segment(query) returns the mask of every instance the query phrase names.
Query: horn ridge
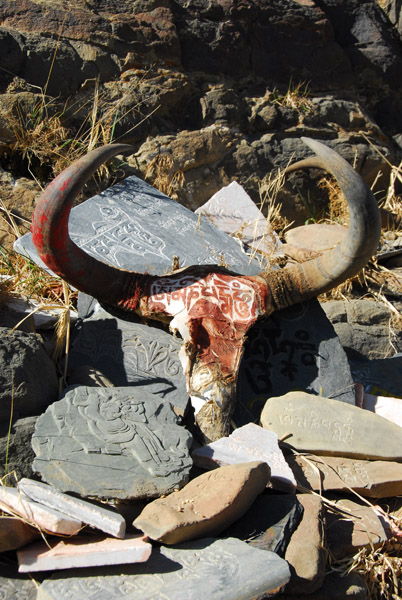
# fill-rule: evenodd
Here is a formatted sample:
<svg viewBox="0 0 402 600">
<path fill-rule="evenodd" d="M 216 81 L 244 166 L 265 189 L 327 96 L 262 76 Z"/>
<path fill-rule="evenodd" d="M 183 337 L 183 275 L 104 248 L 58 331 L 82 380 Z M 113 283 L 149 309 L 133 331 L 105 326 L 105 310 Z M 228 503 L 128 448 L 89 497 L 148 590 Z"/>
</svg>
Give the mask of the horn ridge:
<svg viewBox="0 0 402 600">
<path fill-rule="evenodd" d="M 329 290 L 358 273 L 375 253 L 377 249 L 381 231 L 380 216 L 377 203 L 372 193 L 359 174 L 336 152 L 322 143 L 308 138 L 301 138 L 317 155 L 308 158 L 288 167 L 286 173 L 305 168 L 317 168 L 324 169 L 335 177 L 347 201 L 349 212 L 349 227 L 345 238 L 334 248 L 315 258 L 279 271 L 261 274 L 271 289 L 276 309 L 280 309 L 308 299 Z"/>
</svg>

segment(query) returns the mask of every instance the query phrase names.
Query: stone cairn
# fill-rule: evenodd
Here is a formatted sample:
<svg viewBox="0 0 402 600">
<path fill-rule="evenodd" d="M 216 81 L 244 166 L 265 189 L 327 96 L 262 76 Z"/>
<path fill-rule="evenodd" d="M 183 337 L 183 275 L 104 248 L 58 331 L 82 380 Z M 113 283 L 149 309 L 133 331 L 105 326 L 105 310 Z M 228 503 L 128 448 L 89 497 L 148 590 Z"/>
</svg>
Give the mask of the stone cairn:
<svg viewBox="0 0 402 600">
<path fill-rule="evenodd" d="M 0 575 L 0 588 L 3 598 L 91 600 L 210 598 L 237 600 L 272 597 L 321 599 L 368 598 L 364 580 L 354 572 L 341 578 L 338 565 L 364 548 L 375 549 L 401 533 L 397 525 L 402 506 L 396 497 L 402 494 L 402 399 L 391 397 L 393 376 L 400 368 L 400 357 L 388 358 L 389 379 L 382 381 L 379 360 L 367 361 L 352 370 L 332 325 L 316 300 L 281 312 L 251 330 L 238 374 L 237 403 L 231 435 L 208 444 L 203 443 L 194 425 L 194 408 L 189 401 L 178 355 L 181 343 L 161 327 L 125 321 L 89 297 L 79 296 L 79 314 L 69 359 L 69 385 L 58 400 L 53 367 L 43 356 L 32 370 L 39 351 L 36 334 L 20 332 L 0 337 L 0 352 L 17 374 L 29 364 L 33 373 L 25 382 L 14 380 L 14 419 L 10 433 L 3 431 L 8 474 L 0 492 L 1 523 L 0 546 L 7 563 Z M 90 252 L 124 268 L 138 255 L 163 273 L 173 255 L 186 256 L 186 263 L 209 261 L 215 248 L 226 260 L 252 274 L 260 269 L 231 237 L 174 202 L 158 212 L 158 196 L 135 177 L 73 210 L 70 234 Z M 21 362 L 20 371 L 9 361 L 8 338 Z M 20 249 L 38 261 L 28 237 L 20 243 Z M 4 412 L 12 393 L 4 370 Z M 130 215 L 130 186 L 135 188 L 137 205 Z M 34 388 L 42 380 L 41 389 L 53 389 L 48 398 Z M 18 573 L 12 573 L 13 553 L 17 550 Z M 110 193 L 115 199 L 114 209 L 110 209 Z M 176 247 L 167 247 L 175 239 Z"/>
</svg>

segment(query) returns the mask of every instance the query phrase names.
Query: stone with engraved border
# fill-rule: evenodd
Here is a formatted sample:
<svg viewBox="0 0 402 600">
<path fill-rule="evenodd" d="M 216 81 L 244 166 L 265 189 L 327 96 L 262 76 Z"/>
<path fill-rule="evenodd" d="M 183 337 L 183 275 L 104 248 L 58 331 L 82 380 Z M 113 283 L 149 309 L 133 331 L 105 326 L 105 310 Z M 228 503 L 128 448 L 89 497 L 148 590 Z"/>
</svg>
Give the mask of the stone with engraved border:
<svg viewBox="0 0 402 600">
<path fill-rule="evenodd" d="M 157 326 L 124 321 L 101 309 L 98 305 L 95 313 L 90 317 L 79 322 L 76 328 L 76 333 L 69 356 L 69 372 L 73 374 L 75 369 L 85 365 L 95 369 L 101 373 L 116 387 L 131 386 L 138 387 L 162 400 L 170 401 L 175 408 L 175 412 L 180 416 L 184 415 L 189 401 L 185 379 L 178 354 L 182 341 Z"/>
<path fill-rule="evenodd" d="M 84 497 L 93 496 L 100 498 L 132 499 L 157 497 L 181 487 L 187 483 L 192 462 L 188 452 L 192 439 L 190 432 L 179 425 L 171 404 L 135 387 L 115 388 L 103 388 L 72 386 L 60 401 L 53 403 L 38 420 L 32 440 L 32 446 L 36 455 L 32 468 L 40 474 L 43 480 L 64 492 L 74 492 Z"/>
<path fill-rule="evenodd" d="M 172 548 L 166 547 L 154 548 L 150 558 L 147 562 L 131 566 L 85 570 L 72 570 L 53 576 L 42 583 L 38 590 L 38 600 L 58 600 L 65 597 L 71 600 L 122 600 L 187 600 L 191 598 L 218 598 L 222 600 L 251 600 L 255 598 L 269 597 L 278 593 L 289 580 L 290 574 L 288 564 L 275 553 L 251 547 L 241 540 L 230 538 L 223 540 L 208 538 L 183 544 Z"/>
<path fill-rule="evenodd" d="M 348 492 L 352 490 L 365 497 L 382 498 L 402 495 L 402 464 L 389 461 L 372 461 L 340 457 L 306 455 L 300 456 L 288 457 L 288 462 L 292 468 L 298 483 L 307 488 L 318 491 L 336 491 Z"/>
<path fill-rule="evenodd" d="M 174 256 L 178 256 L 180 267 L 196 264 L 224 264 L 234 271 L 248 275 L 257 274 L 260 270 L 258 262 L 245 254 L 240 243 L 213 226 L 207 218 L 194 213 L 135 176 L 131 176 L 122 182 L 110 188 L 72 209 L 69 224 L 69 229 L 72 240 L 87 253 L 102 261 L 121 268 L 158 275 L 162 275 L 171 270 Z M 33 244 L 31 234 L 27 234 L 15 242 L 15 250 L 28 257 L 41 266 L 48 270 L 39 257 Z"/>
<path fill-rule="evenodd" d="M 37 600 L 37 584 L 29 577 L 27 575 L 19 574 L 11 561 L 7 561 L 7 564 L 1 566 L 0 571 L 0 596 L 1 600 Z"/>
</svg>

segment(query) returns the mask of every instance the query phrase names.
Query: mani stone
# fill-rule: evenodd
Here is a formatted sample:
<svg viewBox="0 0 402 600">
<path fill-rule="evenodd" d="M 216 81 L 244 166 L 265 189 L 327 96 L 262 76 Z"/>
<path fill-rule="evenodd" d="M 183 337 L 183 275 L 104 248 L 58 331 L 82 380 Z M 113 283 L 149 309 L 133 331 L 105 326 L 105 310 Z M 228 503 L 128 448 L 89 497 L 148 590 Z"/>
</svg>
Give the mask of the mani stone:
<svg viewBox="0 0 402 600">
<path fill-rule="evenodd" d="M 355 458 L 363 458 L 402 461 L 402 428 L 376 415 L 357 407 L 326 398 L 301 392 L 289 392 L 285 396 L 268 399 L 261 414 L 261 425 L 274 432 L 281 438 L 288 435 L 284 445 L 289 446 L 300 452 L 310 452 L 323 455 L 344 456 Z"/>
<path fill-rule="evenodd" d="M 203 598 L 225 600 L 251 600 L 278 594 L 289 579 L 289 569 L 286 562 L 274 553 L 256 549 L 239 540 L 231 538 L 219 540 L 209 538 L 183 544 L 173 548 L 167 547 L 154 548 L 150 558 L 147 562 L 130 566 L 83 570 L 73 570 L 54 575 L 42 583 L 38 590 L 37 600 L 59 600 L 64 597 L 73 600 L 138 600 L 182 600 Z"/>
<path fill-rule="evenodd" d="M 266 492 L 257 497 L 249 509 L 243 516 L 224 531 L 222 535 L 239 538 L 247 542 L 254 547 L 275 552 L 284 558 L 287 546 L 300 522 L 303 514 L 303 507 L 294 494 L 287 494 L 279 495 Z"/>
<path fill-rule="evenodd" d="M 14 514 L 22 518 L 26 522 L 46 531 L 61 535 L 75 535 L 81 529 L 82 525 L 81 521 L 68 516 L 60 512 L 46 507 L 38 503 L 32 501 L 21 492 L 15 488 L 0 486 L 0 509 L 9 514 Z"/>
<path fill-rule="evenodd" d="M 350 360 L 354 381 L 363 384 L 365 392 L 375 395 L 402 398 L 402 355 L 401 353 L 389 358 L 362 361 L 360 360 Z"/>
<path fill-rule="evenodd" d="M 22 479 L 18 484 L 18 488 L 27 496 L 33 500 L 52 508 L 59 510 L 70 516 L 78 518 L 84 523 L 119 538 L 124 538 L 126 529 L 126 524 L 125 520 L 121 515 L 103 507 L 98 506 L 94 504 L 62 493 L 47 484 L 27 479 Z"/>
<path fill-rule="evenodd" d="M 134 520 L 133 525 L 151 538 L 166 544 L 174 544 L 211 535 L 216 535 L 242 516 L 248 509 L 258 495 L 265 489 L 270 477 L 270 470 L 267 464 L 263 462 L 250 462 L 237 465 L 230 465 L 205 473 L 194 479 L 181 490 L 173 493 L 164 498 L 160 498 L 147 505 L 138 517 Z"/>
<path fill-rule="evenodd" d="M 288 490 L 296 488 L 296 480 L 278 445 L 278 438 L 276 434 L 252 423 L 250 423 L 237 429 L 229 436 L 195 450 L 191 455 L 195 465 L 209 469 L 229 464 L 236 464 L 258 460 L 266 462 L 271 470 L 271 477 L 269 485 L 276 489 Z"/>
<path fill-rule="evenodd" d="M 20 548 L 32 541 L 40 536 L 38 529 L 31 527 L 18 518 L 2 516 L 0 519 L 0 552 L 3 552 Z M 2 597 L 0 591 L 0 599 Z"/>
<path fill-rule="evenodd" d="M 69 370 L 71 374 L 84 365 L 97 370 L 116 387 L 137 386 L 163 400 L 169 401 L 174 405 L 179 416 L 183 416 L 189 401 L 185 378 L 178 355 L 181 344 L 180 340 L 156 326 L 124 321 L 99 308 L 91 318 L 80 321 L 75 329 L 78 333 L 73 341 L 69 356 Z"/>
<path fill-rule="evenodd" d="M 299 484 L 308 489 L 319 491 L 349 492 L 352 490 L 365 497 L 382 498 L 402 495 L 402 463 L 387 461 L 370 461 L 341 457 L 319 456 L 307 455 L 306 457 L 300 456 L 289 457 L 288 461 L 291 466 Z"/>
<path fill-rule="evenodd" d="M 192 462 L 188 452 L 193 437 L 185 428 L 181 427 L 170 403 L 159 399 L 140 388 L 110 388 L 76 387 L 69 390 L 60 401 L 56 402 L 38 419 L 32 443 L 36 456 L 33 467 L 45 481 L 63 492 L 75 492 L 82 496 L 123 499 L 148 498 L 169 493 L 187 482 Z"/>
<path fill-rule="evenodd" d="M 25 575 L 18 574 L 18 572 L 13 570 L 10 564 L 2 565 L 0 569 L 0 598 L 3 600 L 37 600 L 37 595 L 38 585 L 32 579 Z"/>
<path fill-rule="evenodd" d="M 271 257 L 278 254 L 281 244 L 277 235 L 272 229 L 268 221 L 241 185 L 234 181 L 217 192 L 202 206 L 195 210 L 196 214 L 204 215 L 219 229 L 236 238 L 257 252 L 267 254 Z"/>
<path fill-rule="evenodd" d="M 240 362 L 237 385 L 237 401 L 233 419 L 237 427 L 259 420 L 267 397 L 280 396 L 294 390 L 303 390 L 355 405 L 354 383 L 346 354 L 342 347 L 333 327 L 317 300 L 313 299 L 305 303 L 301 303 L 280 311 L 274 312 L 269 318 L 259 321 L 248 331 L 243 356 Z"/>
<path fill-rule="evenodd" d="M 194 213 L 135 176 L 131 176 L 122 182 L 93 197 L 72 209 L 69 222 L 69 231 L 72 239 L 82 250 L 99 260 L 120 268 L 155 275 L 163 275 L 172 269 L 174 257 L 178 257 L 180 267 L 201 264 L 215 264 L 224 263 L 232 270 L 241 274 L 255 275 L 261 270 L 257 261 L 245 254 L 237 241 L 213 226 L 208 219 Z M 16 251 L 32 259 L 36 264 L 48 270 L 39 257 L 30 233 L 18 239 L 14 246 Z"/>
<path fill-rule="evenodd" d="M 298 494 L 297 498 L 303 507 L 303 516 L 299 525 L 290 540 L 284 557 L 289 564 L 291 573 L 291 577 L 286 589 L 286 593 L 295 593 L 309 594 L 320 588 L 324 580 L 326 565 L 326 554 L 324 548 L 324 526 L 323 522 L 324 516 L 323 506 L 320 497 L 308 494 Z"/>
<path fill-rule="evenodd" d="M 130 535 L 123 539 L 118 539 L 102 536 L 79 536 L 66 540 L 49 540 L 36 542 L 17 552 L 19 567 L 19 572 L 49 571 L 53 570 L 111 565 L 144 562 L 148 560 L 153 550 L 151 544 L 146 542 L 146 537 L 139 535 Z"/>
<path fill-rule="evenodd" d="M 389 525 L 382 516 L 377 514 L 374 506 L 370 506 L 359 504 L 351 500 L 342 499 L 336 501 L 336 508 L 340 508 L 340 512 L 327 514 L 326 530 L 328 549 L 336 560 L 340 560 L 349 555 L 354 554 L 361 548 L 369 548 L 374 549 L 378 547 L 388 539 Z"/>
</svg>

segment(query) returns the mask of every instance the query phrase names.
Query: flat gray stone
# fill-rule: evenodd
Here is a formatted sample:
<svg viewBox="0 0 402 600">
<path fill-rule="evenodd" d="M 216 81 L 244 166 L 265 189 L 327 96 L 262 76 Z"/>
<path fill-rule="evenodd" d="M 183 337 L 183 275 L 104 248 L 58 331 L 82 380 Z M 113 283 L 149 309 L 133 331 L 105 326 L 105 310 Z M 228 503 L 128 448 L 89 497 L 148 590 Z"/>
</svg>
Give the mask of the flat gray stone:
<svg viewBox="0 0 402 600">
<path fill-rule="evenodd" d="M 224 531 L 222 535 L 239 538 L 247 542 L 254 547 L 274 552 L 284 558 L 286 549 L 303 516 L 303 507 L 295 494 L 278 495 L 269 493 L 264 493 L 257 497 L 249 509 L 243 516 Z"/>
<path fill-rule="evenodd" d="M 296 487 L 296 481 L 292 471 L 286 461 L 278 444 L 278 438 L 276 434 L 252 423 L 250 423 L 235 430 L 231 435 L 199 448 L 192 453 L 194 463 L 198 466 L 210 469 L 218 466 L 248 462 L 257 460 L 266 462 L 269 466 L 271 471 L 270 487 L 290 491 Z"/>
<path fill-rule="evenodd" d="M 302 452 L 311 452 L 316 454 L 397 461 L 402 461 L 402 428 L 381 417 L 363 409 L 330 399 L 301 392 L 290 392 L 284 396 L 270 398 L 266 403 L 261 415 L 261 424 L 266 428 L 275 432 L 281 438 L 290 434 L 284 443 Z"/>
<path fill-rule="evenodd" d="M 137 600 L 183 600 L 203 598 L 225 600 L 252 600 L 257 597 L 268 597 L 279 592 L 289 579 L 289 568 L 285 561 L 273 553 L 251 547 L 244 542 L 235 539 L 217 540 L 209 538 L 180 545 L 173 548 L 163 547 L 154 549 L 150 558 L 146 563 L 110 569 L 73 570 L 52 577 L 42 583 L 38 591 L 38 600 L 59 600 L 64 597 L 73 600 Z"/>
<path fill-rule="evenodd" d="M 19 480 L 23 477 L 31 477 L 33 473 L 32 469 L 32 465 L 35 455 L 31 447 L 31 440 L 35 427 L 36 422 L 38 417 L 34 416 L 15 420 L 9 433 L 9 421 L 0 422 L 0 477 L 4 477 L 7 471 L 8 477 L 2 481 L 6 485 L 15 485 L 15 479 Z"/>
<path fill-rule="evenodd" d="M 332 491 L 348 493 L 352 490 L 365 497 L 382 498 L 402 495 L 402 463 L 376 460 L 372 461 L 341 457 L 307 455 L 301 456 L 288 457 L 288 461 L 292 468 L 297 480 L 303 487 L 317 491 Z"/>
<path fill-rule="evenodd" d="M 44 483 L 24 478 L 18 482 L 18 488 L 27 496 L 33 500 L 71 516 L 78 518 L 84 523 L 119 538 L 124 538 L 126 530 L 126 523 L 124 518 L 119 514 L 114 512 L 110 509 L 61 493 L 53 487 Z"/>
<path fill-rule="evenodd" d="M 37 600 L 37 586 L 31 578 L 25 575 L 19 574 L 9 565 L 3 565 L 0 570 L 0 598 L 3 600 Z"/>
<path fill-rule="evenodd" d="M 257 261 L 250 261 L 250 257 L 245 254 L 238 242 L 212 225 L 206 217 L 200 217 L 135 176 L 131 176 L 122 182 L 110 188 L 72 209 L 69 224 L 69 230 L 73 241 L 87 253 L 104 262 L 129 270 L 148 272 L 153 275 L 162 275 L 171 270 L 174 256 L 179 258 L 180 267 L 196 264 L 217 264 L 224 261 L 231 270 L 244 274 L 257 274 L 260 269 Z M 33 244 L 31 234 L 27 234 L 15 242 L 15 250 L 31 259 L 37 264 L 48 270 L 39 257 Z"/>
<path fill-rule="evenodd" d="M 354 381 L 363 384 L 365 392 L 375 395 L 379 395 L 387 397 L 395 397 L 402 398 L 402 354 L 398 354 L 390 358 L 370 360 L 350 360 Z"/>
<path fill-rule="evenodd" d="M 332 326 L 316 299 L 305 303 L 296 305 L 287 309 L 273 313 L 269 318 L 259 321 L 248 331 L 243 358 L 240 363 L 237 387 L 237 403 L 233 419 L 238 427 L 251 421 L 258 422 L 266 399 L 271 396 L 279 396 L 291 391 L 300 389 L 352 404 L 355 403 L 353 380 L 346 355 Z"/>
<path fill-rule="evenodd" d="M 178 425 L 178 418 L 169 402 L 161 400 L 139 388 L 98 388 L 77 386 L 69 390 L 60 401 L 55 402 L 38 420 L 31 444 L 37 456 L 32 467 L 41 475 L 43 480 L 64 492 L 76 492 L 82 496 L 128 499 L 153 497 L 169 493 L 187 482 L 192 461 L 188 454 L 192 435 L 184 428 Z"/>
<path fill-rule="evenodd" d="M 156 326 L 149 326 L 134 322 L 128 322 L 114 317 L 99 308 L 93 316 L 80 322 L 77 328 L 78 333 L 73 342 L 69 357 L 69 369 L 71 373 L 83 364 L 100 371 L 114 386 L 137 386 L 161 399 L 169 400 L 176 408 L 179 415 L 184 415 L 189 401 L 185 377 L 177 354 L 182 344 L 180 340 Z"/>
</svg>

